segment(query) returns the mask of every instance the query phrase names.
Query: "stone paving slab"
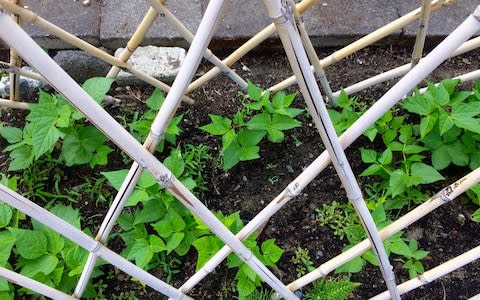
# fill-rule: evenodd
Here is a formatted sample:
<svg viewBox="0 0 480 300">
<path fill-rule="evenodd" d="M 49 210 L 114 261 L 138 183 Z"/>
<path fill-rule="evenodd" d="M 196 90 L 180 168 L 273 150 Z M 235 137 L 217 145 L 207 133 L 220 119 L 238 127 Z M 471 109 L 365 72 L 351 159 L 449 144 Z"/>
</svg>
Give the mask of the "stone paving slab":
<svg viewBox="0 0 480 300">
<path fill-rule="evenodd" d="M 37 14 L 51 23 L 60 27 L 80 38 L 96 46 L 100 45 L 99 36 L 99 29 L 101 21 L 101 7 L 98 1 L 92 1 L 90 6 L 86 7 L 82 5 L 81 1 L 65 0 L 26 0 L 25 5 Z M 49 49 L 69 49 L 74 47 L 69 44 L 49 34 L 35 26 L 30 24 L 25 24 L 24 29 L 43 47 Z"/>
<path fill-rule="evenodd" d="M 430 40 L 437 40 L 451 32 L 467 18 L 475 9 L 480 3 L 478 0 L 458 0 L 452 5 L 450 5 L 432 13 L 429 22 L 428 30 L 427 34 Z M 398 10 L 403 15 L 418 7 L 420 1 L 409 0 L 407 1 L 400 1 L 398 4 Z M 411 24 L 404 29 L 404 35 L 407 37 L 414 37 L 418 29 L 418 24 Z"/>
<path fill-rule="evenodd" d="M 148 9 L 147 1 L 143 0 L 104 0 L 104 5 L 102 9 L 102 21 L 100 29 L 100 40 L 103 46 L 112 49 L 124 47 L 140 23 Z M 171 46 L 179 46 L 186 47 L 187 43 L 182 37 L 167 21 L 164 17 L 158 16 L 154 24 L 147 33 L 142 45 Z M 195 32 L 199 24 L 202 15 L 201 10 L 201 2 L 198 0 L 176 0 L 167 2 L 167 7 L 191 32 Z"/>
</svg>

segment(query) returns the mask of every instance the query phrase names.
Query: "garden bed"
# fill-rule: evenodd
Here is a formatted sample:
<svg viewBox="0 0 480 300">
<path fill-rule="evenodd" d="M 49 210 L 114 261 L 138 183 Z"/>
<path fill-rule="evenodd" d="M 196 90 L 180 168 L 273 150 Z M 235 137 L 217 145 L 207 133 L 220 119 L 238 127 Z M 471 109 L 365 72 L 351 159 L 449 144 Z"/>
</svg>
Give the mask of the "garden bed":
<svg viewBox="0 0 480 300">
<path fill-rule="evenodd" d="M 179 126 L 182 131 L 176 142 L 183 149 L 187 144 L 207 146 L 211 158 L 205 166 L 203 174 L 207 188 L 196 193 L 211 211 L 222 211 L 226 216 L 239 210 L 241 219 L 246 223 L 254 217 L 312 162 L 325 149 L 310 118 L 304 113 L 297 118 L 303 124 L 286 132 L 283 143 L 260 142 L 259 159 L 241 162 L 232 168 L 224 171 L 220 157 L 221 137 L 211 135 L 198 128 L 211 122 L 209 113 L 231 118 L 242 106 L 242 99 L 237 86 L 221 76 L 190 94 L 196 101 L 194 105 L 182 105 L 178 112 L 185 114 Z M 285 283 L 295 280 L 302 264 L 293 262 L 299 247 L 307 250 L 312 263 L 316 266 L 339 254 L 348 243 L 347 238 L 340 239 L 329 226 L 321 226 L 317 210 L 333 202 L 346 203 L 346 197 L 332 166 L 325 170 L 297 197 L 276 214 L 259 235 L 259 241 L 275 239 L 277 245 L 285 251 L 273 271 Z M 96 233 L 108 208 L 108 202 L 115 196 L 115 191 L 104 179 L 98 184 L 102 172 L 129 168 L 130 162 L 116 149 L 109 156 L 108 165 L 91 169 L 88 165 L 67 167 L 61 165 L 43 164 L 28 173 L 36 185 L 27 182 L 21 171 L 8 172 L 8 154 L 2 153 L 0 158 L 1 172 L 19 176 L 19 190 L 41 205 L 61 202 L 79 209 L 82 216 L 82 227 Z M 426 271 L 478 245 L 480 238 L 479 224 L 469 218 L 478 207 L 463 196 L 438 209 L 405 230 L 405 236 L 418 241 L 418 247 L 430 252 L 421 260 Z M 351 56 L 327 69 L 328 78 L 335 90 L 410 61 L 407 50 L 395 50 L 384 48 L 370 48 Z M 480 292 L 480 263 L 477 261 L 430 284 L 405 295 L 403 299 L 466 299 Z M 241 76 L 264 88 L 271 86 L 291 75 L 287 60 L 282 52 L 254 53 L 233 66 Z M 123 300 L 134 295 L 140 299 L 159 299 L 157 293 L 132 281 L 128 277 L 105 266 L 103 276 L 95 279 L 97 291 L 108 299 L 120 299 L 120 293 L 124 291 Z M 119 122 L 127 123 L 148 109 L 144 102 L 152 93 L 152 89 L 141 87 L 114 87 L 109 94 L 122 100 L 118 107 L 106 107 Z M 232 299 L 235 295 L 233 279 L 236 271 L 222 265 L 189 294 L 196 299 Z M 365 299 L 381 292 L 386 288 L 378 268 L 367 264 L 361 272 L 352 274 L 351 280 L 362 284 L 351 294 L 350 299 Z M 480 68 L 480 56 L 478 52 L 449 60 L 428 79 L 434 82 Z M 369 165 L 362 162 L 360 148 L 374 149 L 380 152 L 386 147 L 377 138 L 373 143 L 363 135 L 347 151 L 347 156 L 357 177 Z M 178 287 L 195 272 L 196 254 L 192 247 L 190 255 L 177 257 L 168 270 L 174 273 L 171 279 L 174 286 Z M 469 172 L 468 167 L 453 166 L 441 171 L 446 180 L 423 188 L 423 192 L 431 196 L 444 187 Z M 360 93 L 358 104 L 367 106 L 377 100 L 395 81 L 391 81 Z M 26 112 L 6 110 L 1 115 L 4 126 L 22 126 Z M 394 267 L 398 282 L 407 281 L 409 276 L 401 257 L 393 255 L 389 258 Z M 53 199 L 47 193 L 39 194 L 28 189 L 33 186 L 46 192 L 56 194 L 55 185 L 50 178 L 59 178 L 61 193 L 69 196 L 62 199 Z M 108 245 L 119 254 L 126 245 L 118 235 Z M 373 178 L 359 176 L 358 180 L 364 190 L 373 183 Z M 165 280 L 167 276 L 166 270 L 159 267 L 151 271 Z M 306 107 L 299 95 L 292 106 L 299 108 Z M 408 211 L 406 207 L 389 216 L 394 219 Z M 80 187 L 86 182 L 98 189 L 88 191 Z M 331 49 L 321 50 L 319 57 L 323 57 L 331 53 Z M 199 76 L 209 68 L 202 65 L 195 76 Z M 166 151 L 157 155 L 163 160 L 170 152 Z M 462 85 L 462 89 L 472 90 L 473 84 Z M 0 148 L 4 148 L 9 144 L 1 138 Z M 59 150 L 55 149 L 52 156 L 57 158 Z M 413 116 L 408 122 L 416 122 Z M 295 86 L 289 92 L 295 92 Z M 41 176 L 47 177 L 43 182 Z"/>
</svg>

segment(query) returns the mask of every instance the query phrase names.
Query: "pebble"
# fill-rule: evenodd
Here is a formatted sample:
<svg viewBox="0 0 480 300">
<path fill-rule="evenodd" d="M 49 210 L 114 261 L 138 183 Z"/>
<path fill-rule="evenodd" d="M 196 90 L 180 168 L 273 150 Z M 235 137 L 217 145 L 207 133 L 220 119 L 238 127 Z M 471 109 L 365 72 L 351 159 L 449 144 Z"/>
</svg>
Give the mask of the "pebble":
<svg viewBox="0 0 480 300">
<path fill-rule="evenodd" d="M 462 226 L 465 225 L 466 218 L 464 214 L 460 213 L 457 215 L 457 219 L 458 223 Z"/>
<path fill-rule="evenodd" d="M 319 250 L 318 250 L 315 255 L 316 259 L 319 259 L 323 257 L 324 255 L 323 251 Z"/>
<path fill-rule="evenodd" d="M 247 182 L 248 180 L 246 176 L 243 176 L 242 179 L 244 182 Z"/>
<path fill-rule="evenodd" d="M 290 165 L 286 165 L 286 169 L 288 173 L 294 173 L 294 170 L 292 166 Z"/>
</svg>

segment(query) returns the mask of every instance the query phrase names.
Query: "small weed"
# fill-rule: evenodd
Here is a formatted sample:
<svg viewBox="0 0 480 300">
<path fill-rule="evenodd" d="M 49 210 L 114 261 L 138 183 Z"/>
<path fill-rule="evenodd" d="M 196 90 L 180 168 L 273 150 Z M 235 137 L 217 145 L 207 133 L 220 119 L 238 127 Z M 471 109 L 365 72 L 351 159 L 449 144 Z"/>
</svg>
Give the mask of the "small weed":
<svg viewBox="0 0 480 300">
<path fill-rule="evenodd" d="M 347 299 L 350 294 L 361 284 L 359 283 L 351 281 L 347 278 L 340 277 L 335 279 L 325 279 L 323 278 L 319 281 L 313 283 L 313 287 L 306 293 L 303 299 L 308 300 L 342 300 Z"/>
<path fill-rule="evenodd" d="M 312 261 L 311 260 L 308 249 L 300 247 L 298 247 L 295 251 L 295 255 L 296 256 L 292 257 L 291 261 L 296 267 L 297 277 L 300 277 L 308 273 L 313 271 L 315 268 Z"/>
</svg>

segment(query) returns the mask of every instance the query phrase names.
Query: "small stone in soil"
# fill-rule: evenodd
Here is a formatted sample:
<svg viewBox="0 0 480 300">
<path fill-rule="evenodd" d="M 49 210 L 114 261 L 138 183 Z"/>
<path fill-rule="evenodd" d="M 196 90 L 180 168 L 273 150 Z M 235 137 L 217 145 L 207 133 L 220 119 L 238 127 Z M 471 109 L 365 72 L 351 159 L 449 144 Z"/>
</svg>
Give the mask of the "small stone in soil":
<svg viewBox="0 0 480 300">
<path fill-rule="evenodd" d="M 319 250 L 318 250 L 315 255 L 316 259 L 319 259 L 323 257 L 324 255 L 323 251 Z"/>
<path fill-rule="evenodd" d="M 287 165 L 286 168 L 287 172 L 290 173 L 294 173 L 294 170 L 292 166 L 291 165 Z"/>
<path fill-rule="evenodd" d="M 463 226 L 465 223 L 466 218 L 464 214 L 460 213 L 457 216 L 457 220 L 460 225 Z"/>
</svg>

